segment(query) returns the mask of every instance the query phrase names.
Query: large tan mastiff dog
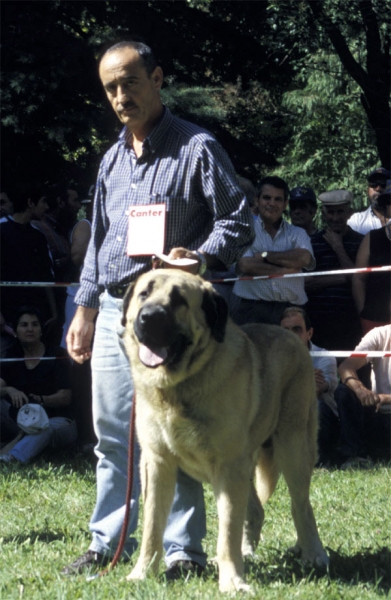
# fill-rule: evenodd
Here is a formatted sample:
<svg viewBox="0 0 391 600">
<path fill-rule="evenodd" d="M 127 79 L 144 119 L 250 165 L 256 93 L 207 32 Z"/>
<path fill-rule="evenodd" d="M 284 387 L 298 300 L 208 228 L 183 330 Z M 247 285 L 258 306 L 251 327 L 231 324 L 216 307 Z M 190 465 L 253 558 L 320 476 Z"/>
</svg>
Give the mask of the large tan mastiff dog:
<svg viewBox="0 0 391 600">
<path fill-rule="evenodd" d="M 124 301 L 125 343 L 131 364 L 136 393 L 136 427 L 142 450 L 141 473 L 144 501 L 144 523 L 140 556 L 128 579 L 144 579 L 148 569 L 157 571 L 162 552 L 163 534 L 173 497 L 178 467 L 194 478 L 212 484 L 217 503 L 219 524 L 217 551 L 220 591 L 249 590 L 243 579 L 243 556 L 253 552 L 259 540 L 263 517 L 263 505 L 274 491 L 281 470 L 285 477 L 292 500 L 292 513 L 297 533 L 297 540 L 294 549 L 304 560 L 327 566 L 328 558 L 320 541 L 309 497 L 311 475 L 316 460 L 317 410 L 313 368 L 308 352 L 295 335 L 277 326 L 250 325 L 240 329 L 228 319 L 226 302 L 202 278 L 177 270 L 154 270 L 141 276 L 129 289 Z"/>
</svg>

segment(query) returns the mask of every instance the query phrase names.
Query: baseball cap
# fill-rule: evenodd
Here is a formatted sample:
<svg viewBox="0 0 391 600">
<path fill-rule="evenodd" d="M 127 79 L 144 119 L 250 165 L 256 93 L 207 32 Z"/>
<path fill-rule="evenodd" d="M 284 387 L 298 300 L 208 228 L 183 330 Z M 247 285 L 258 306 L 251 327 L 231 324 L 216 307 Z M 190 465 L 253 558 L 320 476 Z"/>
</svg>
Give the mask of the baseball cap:
<svg viewBox="0 0 391 600">
<path fill-rule="evenodd" d="M 296 202 L 303 202 L 305 201 L 313 203 L 316 207 L 317 204 L 315 192 L 311 188 L 303 186 L 299 186 L 290 190 L 289 195 L 289 203 Z"/>
<path fill-rule="evenodd" d="M 327 206 L 334 206 L 349 203 L 353 201 L 353 196 L 352 192 L 345 190 L 331 190 L 333 191 L 324 192 L 319 195 L 319 199 L 322 203 L 322 205 Z"/>
<path fill-rule="evenodd" d="M 387 180 L 391 178 L 391 172 L 383 167 L 379 167 L 379 168 L 371 172 L 367 177 L 367 182 L 370 183 L 374 183 L 378 181 L 382 181 Z"/>
<path fill-rule="evenodd" d="M 49 425 L 49 419 L 45 410 L 40 404 L 29 403 L 22 406 L 19 410 L 17 416 L 17 424 L 26 434 L 36 434 L 47 428 Z"/>
</svg>

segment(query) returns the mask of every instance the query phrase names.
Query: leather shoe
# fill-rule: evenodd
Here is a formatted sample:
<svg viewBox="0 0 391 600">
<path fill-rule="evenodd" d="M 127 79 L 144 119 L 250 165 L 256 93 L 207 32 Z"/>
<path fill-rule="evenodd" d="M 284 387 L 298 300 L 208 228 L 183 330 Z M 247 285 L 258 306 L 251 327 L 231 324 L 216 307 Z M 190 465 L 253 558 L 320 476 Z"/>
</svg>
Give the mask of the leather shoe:
<svg viewBox="0 0 391 600">
<path fill-rule="evenodd" d="M 106 566 L 111 560 L 109 557 L 97 552 L 91 551 L 93 550 L 89 550 L 79 557 L 72 563 L 66 566 L 61 572 L 61 574 L 66 575 L 74 575 L 79 574 L 87 570 L 91 570 L 93 568 L 98 568 Z"/>
<path fill-rule="evenodd" d="M 169 567 L 165 572 L 163 576 L 165 577 L 166 581 L 174 581 L 183 578 L 187 579 L 192 576 L 200 577 L 206 568 L 194 561 L 188 560 L 178 560 L 172 562 Z"/>
</svg>

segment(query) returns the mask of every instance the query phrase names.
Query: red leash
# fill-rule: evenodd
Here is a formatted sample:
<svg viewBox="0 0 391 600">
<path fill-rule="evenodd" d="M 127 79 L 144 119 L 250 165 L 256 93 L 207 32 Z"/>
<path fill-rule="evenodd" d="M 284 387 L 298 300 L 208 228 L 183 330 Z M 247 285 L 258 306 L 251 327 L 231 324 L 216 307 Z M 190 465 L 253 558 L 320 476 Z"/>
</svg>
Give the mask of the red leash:
<svg viewBox="0 0 391 600">
<path fill-rule="evenodd" d="M 127 484 L 125 504 L 125 511 L 124 520 L 118 545 L 113 558 L 108 567 L 104 570 L 99 572 L 95 577 L 101 577 L 105 575 L 115 567 L 121 556 L 125 544 L 130 514 L 130 505 L 133 483 L 133 472 L 134 450 L 135 419 L 136 413 L 136 395 L 134 392 L 131 411 L 129 433 L 128 456 Z"/>
</svg>

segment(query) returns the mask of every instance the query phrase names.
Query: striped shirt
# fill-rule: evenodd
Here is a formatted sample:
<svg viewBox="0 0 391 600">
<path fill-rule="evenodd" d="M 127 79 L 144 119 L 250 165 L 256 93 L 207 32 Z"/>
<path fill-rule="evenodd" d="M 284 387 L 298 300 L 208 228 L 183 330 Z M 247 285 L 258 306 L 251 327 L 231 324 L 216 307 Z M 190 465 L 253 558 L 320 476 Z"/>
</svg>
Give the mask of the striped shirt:
<svg viewBox="0 0 391 600">
<path fill-rule="evenodd" d="M 267 301 L 288 302 L 298 305 L 302 305 L 307 302 L 307 298 L 304 288 L 304 278 L 299 277 L 295 278 L 244 281 L 237 281 L 234 286 L 233 292 L 238 296 L 247 299 L 255 300 L 260 299 Z M 313 257 L 313 252 L 310 239 L 304 229 L 290 224 L 283 220 L 275 237 L 273 239 L 266 230 L 262 219 L 258 216 L 255 220 L 255 230 L 256 238 L 252 246 L 244 255 L 246 257 L 251 257 L 258 253 L 265 251 L 282 252 L 297 248 L 307 249 Z M 312 270 L 315 266 L 315 259 L 306 270 Z"/>
<path fill-rule="evenodd" d="M 330 318 L 334 320 L 338 318 L 338 314 L 343 316 L 344 320 L 348 314 L 348 316 L 356 319 L 357 314 L 351 290 L 351 280 L 343 284 L 332 285 L 317 291 L 309 292 L 309 301 L 308 310 L 312 319 L 318 317 L 323 318 Z M 311 236 L 312 244 L 316 260 L 316 271 L 328 271 L 342 269 L 338 256 L 327 241 L 323 237 L 325 229 Z M 348 228 L 346 234 L 342 236 L 342 242 L 345 250 L 352 262 L 355 262 L 358 250 L 364 236 Z"/>
<path fill-rule="evenodd" d="M 164 253 L 168 254 L 172 248 L 180 246 L 214 255 L 227 267 L 239 259 L 254 238 L 253 218 L 244 194 L 239 187 L 233 167 L 226 153 L 210 133 L 193 124 L 175 117 L 165 108 L 162 118 L 143 143 L 142 155 L 137 159 L 131 144 L 131 133 L 124 127 L 118 141 L 103 157 L 97 179 L 91 240 L 88 248 L 80 281 L 82 285 L 75 298 L 77 304 L 98 309 L 100 292 L 112 285 L 125 285 L 150 268 L 150 257 L 143 256 L 131 257 L 126 254 L 128 223 L 127 208 L 133 205 L 166 204 L 166 229 Z"/>
</svg>

